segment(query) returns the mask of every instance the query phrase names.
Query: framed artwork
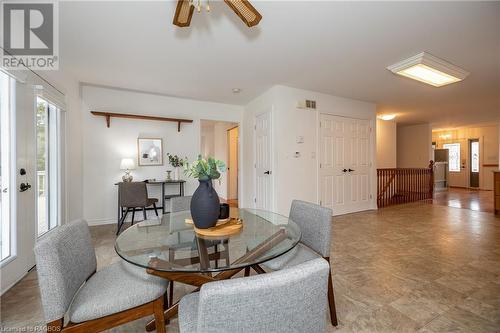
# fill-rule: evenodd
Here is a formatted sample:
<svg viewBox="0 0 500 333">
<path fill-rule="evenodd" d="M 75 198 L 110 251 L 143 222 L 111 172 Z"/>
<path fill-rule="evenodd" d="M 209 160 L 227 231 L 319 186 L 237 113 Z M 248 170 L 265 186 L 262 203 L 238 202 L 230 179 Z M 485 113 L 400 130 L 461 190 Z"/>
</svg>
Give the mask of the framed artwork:
<svg viewBox="0 0 500 333">
<path fill-rule="evenodd" d="M 163 147 L 161 138 L 138 138 L 138 166 L 159 166 L 163 165 Z"/>
</svg>

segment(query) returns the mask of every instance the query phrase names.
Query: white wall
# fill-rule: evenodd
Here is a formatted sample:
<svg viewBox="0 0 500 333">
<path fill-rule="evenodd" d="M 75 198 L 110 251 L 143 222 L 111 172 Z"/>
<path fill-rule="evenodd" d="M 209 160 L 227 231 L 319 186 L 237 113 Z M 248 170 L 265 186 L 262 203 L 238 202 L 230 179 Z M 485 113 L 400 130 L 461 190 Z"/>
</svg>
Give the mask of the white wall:
<svg viewBox="0 0 500 333">
<path fill-rule="evenodd" d="M 288 215 L 292 199 L 299 199 L 312 202 L 319 203 L 318 178 L 318 134 L 319 114 L 324 113 L 354 118 L 371 120 L 371 127 L 375 129 L 375 105 L 373 104 L 310 91 L 281 86 L 274 86 L 268 91 L 247 105 L 245 109 L 243 133 L 241 135 L 245 141 L 243 156 L 245 172 L 243 172 L 245 189 L 242 206 L 252 207 L 255 195 L 253 166 L 255 162 L 253 142 L 253 129 L 255 115 L 272 109 L 273 175 L 274 198 L 272 206 L 273 210 L 281 214 Z M 373 163 L 372 178 L 372 197 L 376 198 L 375 131 L 372 131 L 371 141 L 372 145 L 371 154 Z M 296 104 L 298 100 L 310 99 L 317 101 L 317 110 L 297 109 Z M 304 143 L 296 143 L 297 136 L 304 136 Z M 300 158 L 293 157 L 296 151 L 300 152 Z M 377 203 L 373 202 L 372 208 L 376 208 Z"/>
<path fill-rule="evenodd" d="M 396 168 L 397 162 L 397 125 L 395 121 L 385 121 L 377 118 L 376 123 L 376 154 L 377 168 Z"/>
<path fill-rule="evenodd" d="M 166 170 L 170 169 L 166 157 L 167 152 L 181 156 L 186 156 L 193 161 L 200 152 L 200 119 L 205 119 L 241 122 L 243 108 L 238 106 L 192 100 L 151 94 L 89 86 L 82 86 L 83 110 L 82 118 L 83 130 L 83 217 L 92 224 L 116 222 L 117 208 L 117 189 L 114 183 L 120 180 L 123 173 L 119 168 L 121 158 L 130 157 L 137 159 L 137 137 L 156 137 L 163 138 L 164 166 L 139 167 L 131 173 L 136 181 L 150 178 L 162 179 L 166 178 Z M 91 115 L 90 110 L 130 113 L 192 119 L 194 123 L 181 125 L 181 132 L 177 132 L 177 123 L 112 118 L 110 128 L 106 128 L 104 118 Z M 190 179 L 186 185 L 186 194 L 191 194 L 197 188 L 197 181 Z M 150 195 L 159 195 L 152 187 Z"/>
<path fill-rule="evenodd" d="M 432 152 L 432 132 L 430 124 L 420 124 L 422 125 L 400 126 L 397 129 L 397 168 L 425 168 L 429 166 L 429 162 L 433 159 Z"/>
</svg>

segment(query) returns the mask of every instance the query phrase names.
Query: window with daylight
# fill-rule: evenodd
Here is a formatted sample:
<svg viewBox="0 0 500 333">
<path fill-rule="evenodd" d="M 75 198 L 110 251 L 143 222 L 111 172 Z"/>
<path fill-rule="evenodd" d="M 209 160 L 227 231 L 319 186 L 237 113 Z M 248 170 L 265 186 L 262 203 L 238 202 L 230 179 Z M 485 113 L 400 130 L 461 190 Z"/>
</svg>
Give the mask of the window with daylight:
<svg viewBox="0 0 500 333">
<path fill-rule="evenodd" d="M 41 97 L 37 97 L 36 128 L 36 149 L 37 158 L 36 169 L 37 175 L 36 179 L 37 199 L 37 226 L 38 236 L 40 236 L 56 227 L 59 223 L 60 216 L 59 212 L 60 208 L 60 145 L 59 141 L 60 133 L 60 111 L 57 107 Z"/>
<path fill-rule="evenodd" d="M 12 232 L 13 228 L 12 223 L 12 211 L 13 199 L 11 193 L 15 193 L 12 186 L 12 149 L 12 142 L 13 132 L 11 124 L 12 106 L 11 100 L 13 85 L 10 77 L 6 74 L 0 71 L 0 236 L 0 261 L 7 259 L 13 255 L 14 250 L 12 247 Z"/>
<path fill-rule="evenodd" d="M 443 147 L 444 149 L 448 149 L 449 153 L 449 171 L 452 172 L 460 172 L 460 144 L 458 143 L 452 143 L 450 144 L 444 144 Z"/>
<path fill-rule="evenodd" d="M 473 142 L 471 142 L 471 164 L 472 172 L 479 172 L 479 142 L 475 141 Z"/>
</svg>

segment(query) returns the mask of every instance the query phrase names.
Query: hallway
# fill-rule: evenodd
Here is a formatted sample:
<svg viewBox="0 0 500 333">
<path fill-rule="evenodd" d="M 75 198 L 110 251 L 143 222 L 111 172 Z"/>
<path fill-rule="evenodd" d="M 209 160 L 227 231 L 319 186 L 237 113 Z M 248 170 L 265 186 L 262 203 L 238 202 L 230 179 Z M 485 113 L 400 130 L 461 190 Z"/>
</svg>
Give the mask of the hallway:
<svg viewBox="0 0 500 333">
<path fill-rule="evenodd" d="M 458 208 L 469 209 L 475 211 L 494 213 L 493 191 L 475 190 L 460 188 L 449 188 L 448 191 L 436 192 L 434 194 L 433 204 Z"/>
</svg>

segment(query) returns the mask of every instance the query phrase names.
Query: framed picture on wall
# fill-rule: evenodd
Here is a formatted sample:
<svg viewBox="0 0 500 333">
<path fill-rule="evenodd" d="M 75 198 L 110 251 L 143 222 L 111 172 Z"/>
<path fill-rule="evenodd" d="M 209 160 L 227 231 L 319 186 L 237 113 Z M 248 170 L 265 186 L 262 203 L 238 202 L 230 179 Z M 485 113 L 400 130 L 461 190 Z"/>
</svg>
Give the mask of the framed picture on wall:
<svg viewBox="0 0 500 333">
<path fill-rule="evenodd" d="M 138 138 L 138 166 L 159 166 L 163 165 L 163 143 L 161 138 Z"/>
</svg>

